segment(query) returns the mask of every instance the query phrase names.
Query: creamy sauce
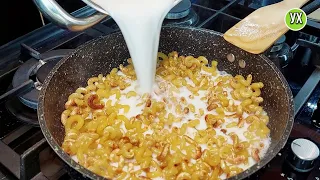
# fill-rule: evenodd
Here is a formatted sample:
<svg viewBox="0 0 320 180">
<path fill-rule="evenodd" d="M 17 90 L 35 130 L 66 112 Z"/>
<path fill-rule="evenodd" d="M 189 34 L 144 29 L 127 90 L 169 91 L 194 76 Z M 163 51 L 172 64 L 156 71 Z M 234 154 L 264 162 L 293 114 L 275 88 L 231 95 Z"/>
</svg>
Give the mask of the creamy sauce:
<svg viewBox="0 0 320 180">
<path fill-rule="evenodd" d="M 199 119 L 201 123 L 194 128 L 188 128 L 185 134 L 194 139 L 197 130 L 202 130 L 207 129 L 207 125 L 205 121 L 205 114 L 218 114 L 215 110 L 209 112 L 207 109 L 207 101 L 200 98 L 207 97 L 207 90 L 198 90 L 199 96 L 194 96 L 191 99 L 192 92 L 185 87 L 183 87 L 176 89 L 180 92 L 175 92 L 171 95 L 179 100 L 182 97 L 186 98 L 187 104 L 193 104 L 195 107 L 195 113 L 181 114 L 177 114 L 175 109 L 176 105 L 175 102 L 171 101 L 169 97 L 172 91 L 168 90 L 161 93 L 156 93 L 158 88 L 157 85 L 153 85 L 153 90 L 151 94 L 151 99 L 159 101 L 164 98 L 168 98 L 168 102 L 166 108 L 167 114 L 172 113 L 176 117 L 182 120 L 178 122 L 174 122 L 170 128 L 168 127 L 164 127 L 170 131 L 171 131 L 174 126 L 179 128 L 190 120 Z M 138 86 L 138 82 L 129 80 L 131 85 L 121 92 L 122 96 L 118 101 L 114 95 L 102 101 L 106 102 L 111 100 L 113 105 L 117 103 L 130 106 L 130 110 L 126 113 L 120 110 L 118 115 L 123 115 L 128 118 L 133 117 L 141 113 L 145 107 L 145 105 L 138 106 L 143 100 L 142 96 L 139 95 L 128 98 L 125 95 L 130 91 L 135 91 Z M 228 134 L 232 132 L 236 133 L 238 136 L 240 141 L 248 141 L 248 139 L 243 135 L 249 126 L 246 122 L 242 128 L 237 127 L 231 128 L 226 128 L 226 125 L 232 122 L 236 122 L 239 120 L 237 118 L 225 117 L 225 123 L 219 128 L 215 128 L 216 136 L 222 136 L 226 138 L 228 144 L 233 144 L 232 140 Z M 263 139 L 259 139 L 256 144 L 251 145 L 248 150 L 249 154 L 251 154 L 251 149 L 256 148 L 260 149 L 259 155 L 262 159 L 268 149 L 270 145 L 271 141 L 270 137 Z M 244 170 L 251 167 L 256 163 L 252 157 L 249 157 L 248 164 L 242 164 L 236 165 Z M 240 104 L 240 101 L 234 100 L 233 99 L 230 93 L 232 88 L 225 88 L 228 93 L 228 99 L 233 100 L 235 104 Z M 210 76 L 212 82 L 213 81 L 220 76 L 229 75 L 223 71 L 219 71 L 219 74 L 216 76 Z M 170 83 L 157 76 L 156 76 L 155 80 L 156 84 L 160 84 L 164 82 L 169 85 Z M 145 135 L 154 133 L 150 125 L 149 128 L 144 134 Z M 202 151 L 208 148 L 206 144 L 200 144 Z M 124 132 L 128 132 L 123 123 L 121 127 Z M 128 166 L 125 166 L 123 171 L 129 172 L 130 171 Z M 200 114 L 200 109 L 203 109 L 204 113 L 202 116 L 196 116 Z M 222 179 L 226 179 L 226 175 L 224 173 L 219 177 Z M 113 163 L 110 165 L 117 167 L 119 163 Z M 131 167 L 136 170 L 140 169 L 140 166 Z M 249 114 L 244 113 L 242 118 L 246 118 Z M 220 130 L 223 129 L 227 130 L 227 133 L 225 134 Z M 207 73 L 202 70 L 199 76 Z M 192 80 L 187 79 L 189 84 L 193 84 Z M 77 156 L 71 157 L 76 161 L 78 161 Z M 153 179 L 165 179 L 160 177 L 159 177 Z M 123 75 L 121 71 L 119 71 L 118 74 Z M 195 162 L 195 159 L 191 159 L 191 162 Z M 261 143 L 265 146 L 259 147 Z M 154 161 L 158 162 L 155 156 Z M 140 175 L 145 176 L 144 172 Z M 170 153 L 173 153 L 172 149 Z M 170 108 L 170 104 L 172 105 Z"/>
<path fill-rule="evenodd" d="M 139 85 L 139 91 L 142 93 L 150 93 L 153 86 L 155 75 L 156 63 L 160 34 L 162 23 L 166 15 L 180 0 L 93 0 L 93 2 L 103 8 L 115 21 L 119 27 L 124 37 L 134 65 Z"/>
</svg>

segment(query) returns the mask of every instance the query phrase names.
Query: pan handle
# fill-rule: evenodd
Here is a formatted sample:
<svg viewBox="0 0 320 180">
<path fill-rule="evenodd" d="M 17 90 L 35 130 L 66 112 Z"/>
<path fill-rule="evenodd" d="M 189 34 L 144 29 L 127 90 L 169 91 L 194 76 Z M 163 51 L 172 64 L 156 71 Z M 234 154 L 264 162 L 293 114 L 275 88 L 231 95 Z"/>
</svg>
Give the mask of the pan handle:
<svg viewBox="0 0 320 180">
<path fill-rule="evenodd" d="M 313 12 L 319 8 L 320 8 L 320 0 L 314 0 L 314 1 L 308 4 L 301 9 L 307 14 L 307 15 Z"/>
<path fill-rule="evenodd" d="M 86 29 L 96 24 L 106 17 L 107 15 L 100 12 L 95 13 L 92 15 L 88 17 L 82 18 L 77 18 L 72 16 L 68 13 L 54 0 L 33 0 L 38 9 L 39 9 L 44 16 L 52 22 L 61 27 L 67 29 L 71 31 L 81 31 Z M 102 8 L 101 8 L 93 3 L 90 3 L 91 7 L 95 6 L 97 11 L 103 11 Z M 89 1 L 85 1 L 86 4 Z"/>
<path fill-rule="evenodd" d="M 22 94 L 24 94 L 31 91 L 33 88 L 34 90 L 35 84 L 33 80 L 28 80 L 17 87 L 12 89 L 5 93 L 0 96 L 0 104 L 3 103 L 9 99 L 15 96 Z"/>
</svg>

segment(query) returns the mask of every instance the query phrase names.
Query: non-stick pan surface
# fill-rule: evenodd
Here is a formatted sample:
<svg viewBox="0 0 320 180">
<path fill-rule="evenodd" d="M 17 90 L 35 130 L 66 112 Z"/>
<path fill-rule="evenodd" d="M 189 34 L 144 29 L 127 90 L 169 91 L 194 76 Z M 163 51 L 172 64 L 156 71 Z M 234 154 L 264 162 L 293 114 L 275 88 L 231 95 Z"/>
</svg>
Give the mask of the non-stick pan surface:
<svg viewBox="0 0 320 180">
<path fill-rule="evenodd" d="M 269 127 L 271 131 L 271 137 L 272 141 L 269 150 L 263 159 L 258 163 L 240 174 L 230 179 L 241 179 L 246 177 L 258 170 L 271 160 L 285 144 L 292 128 L 294 115 L 293 100 L 291 92 L 287 83 L 283 76 L 274 64 L 263 55 L 256 55 L 250 54 L 228 43 L 222 38 L 222 34 L 213 31 L 188 27 L 166 27 L 162 29 L 159 50 L 166 53 L 177 50 L 180 54 L 198 56 L 203 55 L 212 60 L 217 60 L 219 70 L 223 70 L 233 75 L 240 74 L 245 76 L 249 74 L 253 74 L 253 81 L 262 81 L 265 85 L 262 91 L 262 96 L 264 99 L 263 105 L 270 118 Z M 124 40 L 122 34 L 119 32 L 93 40 L 83 45 L 74 51 L 74 53 L 60 61 L 49 74 L 45 81 L 39 97 L 38 116 L 41 128 L 46 139 L 55 152 L 69 165 L 85 176 L 95 179 L 103 179 L 102 177 L 95 174 L 73 161 L 70 156 L 63 151 L 60 147 L 64 138 L 64 129 L 60 121 L 60 115 L 64 109 L 64 105 L 69 95 L 79 87 L 85 85 L 89 77 L 96 76 L 101 73 L 106 74 L 110 72 L 112 68 L 117 67 L 129 57 L 129 53 Z M 228 61 L 226 57 L 231 53 L 234 55 L 236 60 L 233 62 Z M 245 68 L 239 67 L 239 60 L 244 60 L 246 64 Z"/>
</svg>

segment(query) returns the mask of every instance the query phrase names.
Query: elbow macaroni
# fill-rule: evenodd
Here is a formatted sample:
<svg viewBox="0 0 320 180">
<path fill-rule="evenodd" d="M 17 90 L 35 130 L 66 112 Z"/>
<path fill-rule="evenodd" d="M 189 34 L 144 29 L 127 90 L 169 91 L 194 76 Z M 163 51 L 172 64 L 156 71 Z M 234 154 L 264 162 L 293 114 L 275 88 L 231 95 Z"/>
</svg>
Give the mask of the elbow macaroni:
<svg viewBox="0 0 320 180">
<path fill-rule="evenodd" d="M 269 118 L 260 105 L 263 101 L 261 90 L 265 84 L 261 82 L 252 82 L 253 77 L 250 73 L 246 78 L 241 75 L 232 76 L 228 75 L 218 76 L 217 61 L 210 61 L 204 56 L 195 57 L 191 56 L 178 56 L 178 52 L 172 52 L 167 55 L 163 53 L 158 53 L 158 65 L 156 71 L 156 75 L 164 80 L 160 85 L 159 93 L 168 92 L 168 97 L 156 100 L 148 95 L 141 96 L 132 90 L 126 91 L 132 81 L 136 80 L 134 67 L 130 58 L 127 66 L 120 65 L 105 76 L 101 74 L 88 80 L 86 87 L 80 87 L 68 97 L 64 110 L 61 115 L 61 122 L 65 129 L 65 136 L 62 148 L 67 153 L 78 158 L 78 163 L 95 173 L 107 178 L 124 179 L 147 179 L 158 178 L 183 180 L 194 179 L 208 179 L 219 180 L 224 173 L 228 178 L 244 171 L 239 165 L 247 165 L 251 157 L 257 162 L 260 158 L 256 144 L 269 136 L 270 130 L 267 126 Z M 141 114 L 131 117 L 125 116 L 132 111 L 130 105 L 120 103 L 121 98 L 134 99 L 141 101 L 137 106 L 141 108 Z M 180 92 L 179 88 L 184 88 L 191 93 L 188 97 L 177 98 L 173 96 Z M 190 101 L 198 98 L 206 102 L 206 108 L 194 106 Z M 232 129 L 248 127 L 243 134 L 246 140 L 241 139 L 239 134 L 232 131 Z M 197 128 L 204 123 L 207 129 Z M 201 97 L 200 91 L 206 91 L 205 96 Z M 192 137 L 188 134 L 189 130 L 195 133 Z M 182 118 L 193 117 L 184 122 Z M 168 88 L 165 83 L 172 83 Z M 228 118 L 234 120 L 227 123 Z M 134 169 L 136 165 L 140 169 Z M 211 77 L 216 77 L 213 81 Z M 179 128 L 175 124 L 180 124 Z M 204 149 L 202 145 L 207 145 Z"/>
</svg>

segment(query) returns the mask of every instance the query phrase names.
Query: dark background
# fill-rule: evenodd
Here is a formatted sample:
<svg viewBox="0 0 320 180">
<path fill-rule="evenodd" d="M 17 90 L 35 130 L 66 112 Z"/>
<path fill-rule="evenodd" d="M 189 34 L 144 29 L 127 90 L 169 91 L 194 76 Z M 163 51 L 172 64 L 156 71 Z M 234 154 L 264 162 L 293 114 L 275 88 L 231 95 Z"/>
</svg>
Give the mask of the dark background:
<svg viewBox="0 0 320 180">
<path fill-rule="evenodd" d="M 1 18 L 2 20 L 0 28 L 0 47 L 8 42 L 17 38 L 42 26 L 42 24 L 39 11 L 34 4 L 32 0 L 2 0 L 0 6 L 2 10 L 0 12 Z M 84 3 L 80 0 L 56 0 L 68 13 L 72 12 L 84 6 Z M 45 22 L 48 23 L 48 21 Z"/>
</svg>

